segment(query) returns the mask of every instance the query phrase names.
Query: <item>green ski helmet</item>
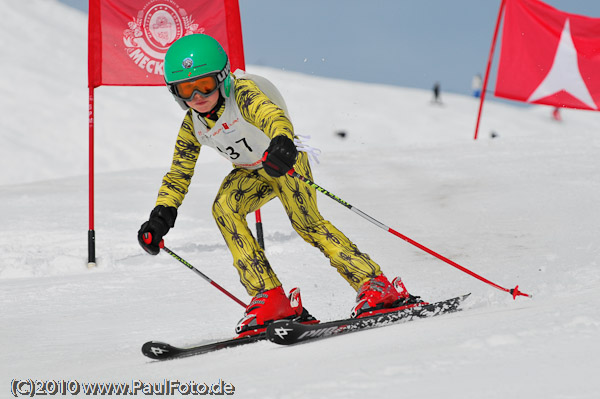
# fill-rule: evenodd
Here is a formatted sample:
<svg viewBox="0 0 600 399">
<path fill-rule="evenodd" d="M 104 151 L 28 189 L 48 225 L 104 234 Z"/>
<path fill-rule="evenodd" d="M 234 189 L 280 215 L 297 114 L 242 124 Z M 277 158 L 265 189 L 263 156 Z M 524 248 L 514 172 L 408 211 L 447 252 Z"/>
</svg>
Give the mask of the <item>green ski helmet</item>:
<svg viewBox="0 0 600 399">
<path fill-rule="evenodd" d="M 218 41 L 208 35 L 200 34 L 192 34 L 179 39 L 170 46 L 165 56 L 164 67 L 164 78 L 169 90 L 179 105 L 185 110 L 189 108 L 185 102 L 196 94 L 205 95 L 199 91 L 195 90 L 192 95 L 185 98 L 178 93 L 177 84 L 182 82 L 191 81 L 204 77 L 214 76 L 217 82 L 217 87 L 224 97 L 229 97 L 231 86 L 230 66 L 227 54 Z"/>
</svg>

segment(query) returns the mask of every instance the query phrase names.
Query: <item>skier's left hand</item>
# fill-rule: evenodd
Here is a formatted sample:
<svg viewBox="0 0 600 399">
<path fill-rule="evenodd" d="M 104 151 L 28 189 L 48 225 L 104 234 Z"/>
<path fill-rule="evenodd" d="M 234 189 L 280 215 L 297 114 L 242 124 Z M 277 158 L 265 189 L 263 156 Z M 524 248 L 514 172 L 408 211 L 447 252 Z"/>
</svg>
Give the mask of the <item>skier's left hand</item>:
<svg viewBox="0 0 600 399">
<path fill-rule="evenodd" d="M 271 141 L 269 146 L 264 154 L 265 156 L 262 163 L 264 169 L 267 174 L 273 177 L 280 177 L 284 175 L 294 167 L 298 153 L 296 147 L 293 141 L 287 137 L 282 135 L 274 137 Z"/>
</svg>

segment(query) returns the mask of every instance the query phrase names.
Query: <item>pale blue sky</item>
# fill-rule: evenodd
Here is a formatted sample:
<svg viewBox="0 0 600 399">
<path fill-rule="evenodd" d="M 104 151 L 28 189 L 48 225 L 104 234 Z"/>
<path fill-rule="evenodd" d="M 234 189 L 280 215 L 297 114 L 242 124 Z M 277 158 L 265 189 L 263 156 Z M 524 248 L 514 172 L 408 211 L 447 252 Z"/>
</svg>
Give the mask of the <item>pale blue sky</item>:
<svg viewBox="0 0 600 399">
<path fill-rule="evenodd" d="M 293 0 L 239 0 L 242 23 L 246 64 L 261 65 L 322 76 L 419 88 L 430 89 L 437 80 L 443 91 L 465 94 L 471 93 L 471 79 L 477 73 L 484 74 L 498 11 L 500 0 Z M 564 11 L 600 18 L 600 0 L 546 0 L 547 4 Z M 87 12 L 88 0 L 59 0 Z M 495 49 L 498 55 L 500 41 Z M 489 82 L 493 88 L 495 78 Z M 495 60 L 493 70 L 498 66 Z"/>
</svg>

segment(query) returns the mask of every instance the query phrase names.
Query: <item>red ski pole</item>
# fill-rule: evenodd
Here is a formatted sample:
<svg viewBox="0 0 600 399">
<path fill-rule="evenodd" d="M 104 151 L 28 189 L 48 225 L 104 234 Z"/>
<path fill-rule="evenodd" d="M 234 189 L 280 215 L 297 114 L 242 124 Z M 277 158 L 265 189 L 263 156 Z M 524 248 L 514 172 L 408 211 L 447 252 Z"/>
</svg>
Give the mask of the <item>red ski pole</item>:
<svg viewBox="0 0 600 399">
<path fill-rule="evenodd" d="M 533 297 L 530 295 L 520 291 L 518 285 L 512 289 L 505 288 L 477 274 L 449 259 L 439 254 L 419 243 L 402 234 L 380 222 L 356 208 L 330 192 L 324 189 L 315 183 L 291 169 L 288 173 L 289 175 L 298 179 L 334 200 L 379 227 L 398 237 L 424 251 L 437 258 L 493 287 L 511 294 L 515 300 L 517 296 Z"/>
<path fill-rule="evenodd" d="M 159 247 L 200 276 L 216 288 L 246 309 L 247 305 L 232 294 L 207 276 L 185 260 L 164 245 L 164 240 L 160 240 Z M 152 235 L 149 233 L 145 233 L 143 239 L 146 244 L 150 244 L 152 240 Z"/>
</svg>

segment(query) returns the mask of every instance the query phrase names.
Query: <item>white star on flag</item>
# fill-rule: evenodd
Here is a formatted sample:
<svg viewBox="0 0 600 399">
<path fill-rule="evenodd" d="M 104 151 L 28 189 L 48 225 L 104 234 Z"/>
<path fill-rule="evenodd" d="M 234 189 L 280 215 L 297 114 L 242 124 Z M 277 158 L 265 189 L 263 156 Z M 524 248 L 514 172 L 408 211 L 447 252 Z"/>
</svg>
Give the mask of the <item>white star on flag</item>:
<svg viewBox="0 0 600 399">
<path fill-rule="evenodd" d="M 563 90 L 594 110 L 598 109 L 583 79 L 578 65 L 577 54 L 570 31 L 570 26 L 569 19 L 566 19 L 555 55 L 553 63 L 549 72 L 540 84 L 528 98 L 526 102 L 533 102 L 557 93 Z"/>
<path fill-rule="evenodd" d="M 494 96 L 513 100 L 573 109 L 600 110 L 600 19 L 561 11 L 539 0 L 502 0 L 499 11 L 480 103 L 475 132 L 475 140 L 477 136 L 484 98 L 498 32 L 503 18 L 502 43 Z"/>
</svg>

